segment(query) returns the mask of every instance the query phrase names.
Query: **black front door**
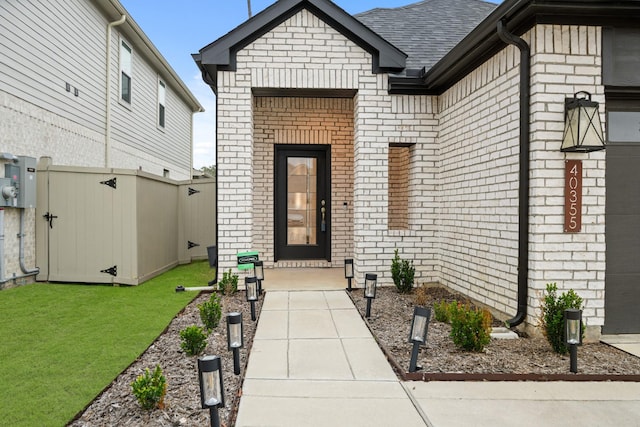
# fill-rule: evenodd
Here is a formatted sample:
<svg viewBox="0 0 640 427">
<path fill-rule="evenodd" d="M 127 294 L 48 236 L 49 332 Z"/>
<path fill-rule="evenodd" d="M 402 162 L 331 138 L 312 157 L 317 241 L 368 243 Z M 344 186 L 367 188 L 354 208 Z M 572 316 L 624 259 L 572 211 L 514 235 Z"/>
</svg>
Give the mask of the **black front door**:
<svg viewBox="0 0 640 427">
<path fill-rule="evenodd" d="M 276 260 L 296 260 L 319 259 L 330 261 L 330 145 L 275 145 L 275 256 Z"/>
</svg>

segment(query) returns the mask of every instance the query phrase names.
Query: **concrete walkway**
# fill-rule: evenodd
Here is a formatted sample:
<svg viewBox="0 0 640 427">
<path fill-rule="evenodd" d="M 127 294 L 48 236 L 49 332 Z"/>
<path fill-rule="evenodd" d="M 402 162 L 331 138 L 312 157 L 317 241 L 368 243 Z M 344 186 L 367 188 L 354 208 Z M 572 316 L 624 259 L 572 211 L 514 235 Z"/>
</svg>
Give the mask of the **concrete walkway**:
<svg viewBox="0 0 640 427">
<path fill-rule="evenodd" d="M 400 382 L 394 374 L 380 349 L 344 290 L 303 291 L 269 290 L 266 294 L 247 368 L 236 426 L 240 427 L 253 426 L 403 426 L 455 427 L 462 426 L 494 427 L 521 426 L 640 426 L 640 383 L 618 382 Z"/>
<path fill-rule="evenodd" d="M 270 291 L 266 294 L 247 368 L 236 426 L 401 426 L 406 427 L 426 425 L 405 389 L 395 375 L 346 293 L 342 291 Z"/>
</svg>

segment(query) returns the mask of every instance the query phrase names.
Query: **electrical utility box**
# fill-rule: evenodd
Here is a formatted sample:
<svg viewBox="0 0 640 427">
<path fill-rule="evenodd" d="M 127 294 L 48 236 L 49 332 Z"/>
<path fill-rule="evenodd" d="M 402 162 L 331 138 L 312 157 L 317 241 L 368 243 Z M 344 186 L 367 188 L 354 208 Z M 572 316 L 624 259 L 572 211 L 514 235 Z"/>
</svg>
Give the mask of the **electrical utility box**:
<svg viewBox="0 0 640 427">
<path fill-rule="evenodd" d="M 5 164 L 5 178 L 9 180 L 10 186 L 15 188 L 16 197 L 5 206 L 20 208 L 36 208 L 36 159 L 31 157 L 23 156 L 19 156 L 16 162 Z"/>
</svg>

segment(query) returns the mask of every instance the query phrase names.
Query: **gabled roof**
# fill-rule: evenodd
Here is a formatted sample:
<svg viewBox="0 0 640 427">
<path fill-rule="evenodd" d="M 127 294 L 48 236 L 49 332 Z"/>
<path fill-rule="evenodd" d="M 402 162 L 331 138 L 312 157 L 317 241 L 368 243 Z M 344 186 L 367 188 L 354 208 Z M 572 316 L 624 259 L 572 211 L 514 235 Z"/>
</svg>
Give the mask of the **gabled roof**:
<svg viewBox="0 0 640 427">
<path fill-rule="evenodd" d="M 407 59 L 407 68 L 411 69 L 430 68 L 443 57 L 484 19 L 496 8 L 497 4 L 490 3 L 480 0 L 425 0 L 405 6 L 396 8 L 378 8 L 355 15 L 355 17 L 381 36 L 401 49 L 409 55 Z"/>
<path fill-rule="evenodd" d="M 280 0 L 275 3 L 224 36 L 201 49 L 199 53 L 191 55 L 203 73 L 204 80 L 216 90 L 216 80 L 217 70 L 235 70 L 237 52 L 303 9 L 308 10 L 373 56 L 373 73 L 402 71 L 406 66 L 406 54 L 329 0 Z"/>
</svg>

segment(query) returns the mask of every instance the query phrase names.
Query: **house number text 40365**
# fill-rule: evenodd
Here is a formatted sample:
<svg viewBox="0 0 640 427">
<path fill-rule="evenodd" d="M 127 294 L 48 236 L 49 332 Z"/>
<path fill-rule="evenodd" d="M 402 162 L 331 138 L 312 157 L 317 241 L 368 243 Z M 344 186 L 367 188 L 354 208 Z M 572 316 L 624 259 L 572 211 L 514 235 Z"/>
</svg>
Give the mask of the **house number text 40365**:
<svg viewBox="0 0 640 427">
<path fill-rule="evenodd" d="M 582 199 L 582 160 L 565 160 L 565 204 L 564 227 L 564 231 L 572 233 L 581 231 Z"/>
</svg>

